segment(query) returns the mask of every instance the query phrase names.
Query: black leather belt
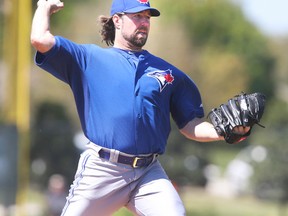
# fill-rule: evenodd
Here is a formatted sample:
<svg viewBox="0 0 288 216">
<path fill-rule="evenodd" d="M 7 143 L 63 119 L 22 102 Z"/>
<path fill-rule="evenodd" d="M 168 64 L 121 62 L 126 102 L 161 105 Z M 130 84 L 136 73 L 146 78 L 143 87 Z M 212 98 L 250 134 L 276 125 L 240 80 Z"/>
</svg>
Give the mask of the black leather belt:
<svg viewBox="0 0 288 216">
<path fill-rule="evenodd" d="M 120 163 L 128 165 L 130 165 L 134 168 L 138 168 L 148 166 L 154 159 L 158 155 L 153 154 L 149 156 L 138 156 L 140 157 L 135 156 L 133 157 L 124 155 L 120 153 L 118 156 L 118 158 L 117 162 Z M 104 159 L 109 160 L 111 155 L 110 151 L 105 149 L 101 149 L 99 152 L 99 157 Z"/>
</svg>

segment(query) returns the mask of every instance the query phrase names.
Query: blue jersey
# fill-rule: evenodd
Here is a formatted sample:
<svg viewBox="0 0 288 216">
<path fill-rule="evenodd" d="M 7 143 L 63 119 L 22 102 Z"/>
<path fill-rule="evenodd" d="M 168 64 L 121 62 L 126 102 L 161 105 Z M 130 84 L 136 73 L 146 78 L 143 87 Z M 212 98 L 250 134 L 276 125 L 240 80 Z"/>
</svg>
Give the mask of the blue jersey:
<svg viewBox="0 0 288 216">
<path fill-rule="evenodd" d="M 151 54 L 147 51 L 135 52 L 127 51 L 115 48 L 102 48 L 93 44 L 76 44 L 62 37 L 56 36 L 56 45 L 45 54 L 37 53 L 35 58 L 36 64 L 56 77 L 69 84 L 72 89 L 83 131 L 87 138 L 98 145 L 133 155 L 155 153 L 163 154 L 170 131 L 170 114 L 180 129 L 184 127 L 189 121 L 197 117 L 203 117 L 204 113 L 200 94 L 196 85 L 190 78 L 177 68 L 162 59 Z"/>
</svg>

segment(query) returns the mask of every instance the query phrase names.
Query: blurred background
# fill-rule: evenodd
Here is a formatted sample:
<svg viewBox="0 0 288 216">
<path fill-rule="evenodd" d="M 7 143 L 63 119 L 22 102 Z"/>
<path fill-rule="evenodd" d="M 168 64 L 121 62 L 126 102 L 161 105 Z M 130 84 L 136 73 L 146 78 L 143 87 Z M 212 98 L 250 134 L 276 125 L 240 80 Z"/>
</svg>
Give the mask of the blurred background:
<svg viewBox="0 0 288 216">
<path fill-rule="evenodd" d="M 288 188 L 288 149 L 287 145 L 288 139 L 288 60 L 288 2 L 284 0 L 156 0 L 150 3 L 161 11 L 161 17 L 151 19 L 151 32 L 146 49 L 170 62 L 188 74 L 197 84 L 201 92 L 206 113 L 231 97 L 242 92 L 264 92 L 268 98 L 265 113 L 261 122 L 266 128 L 254 127 L 252 136 L 240 144 L 229 145 L 223 142 L 211 143 L 197 143 L 184 138 L 173 123 L 166 154 L 159 158 L 184 201 L 188 215 L 199 216 L 258 216 L 287 216 Z M 73 97 L 68 86 L 35 66 L 33 60 L 36 51 L 31 47 L 29 38 L 32 16 L 37 4 L 37 0 L 0 0 L 0 195 L 0 215 L 47 216 L 59 215 L 75 173 L 78 160 L 86 141 L 82 134 Z M 82 1 L 65 0 L 65 9 L 52 16 L 51 29 L 55 35 L 61 35 L 79 43 L 94 43 L 106 47 L 101 41 L 97 19 L 99 15 L 109 15 L 111 1 L 89 0 Z M 131 215 L 124 208 L 114 215 Z"/>
</svg>

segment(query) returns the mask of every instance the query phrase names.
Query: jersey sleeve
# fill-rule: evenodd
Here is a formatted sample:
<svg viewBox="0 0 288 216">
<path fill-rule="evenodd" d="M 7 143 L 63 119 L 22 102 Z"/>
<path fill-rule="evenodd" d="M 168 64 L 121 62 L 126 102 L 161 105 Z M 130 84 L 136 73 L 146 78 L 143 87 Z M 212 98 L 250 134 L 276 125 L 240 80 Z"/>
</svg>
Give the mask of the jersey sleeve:
<svg viewBox="0 0 288 216">
<path fill-rule="evenodd" d="M 47 71 L 59 79 L 69 84 L 71 83 L 72 77 L 76 77 L 81 76 L 80 72 L 85 70 L 86 66 L 87 58 L 87 53 L 84 45 L 80 45 L 73 42 L 69 40 L 59 36 L 55 36 L 56 42 L 52 49 L 45 53 L 36 52 L 35 61 L 36 65 L 43 69 Z"/>
<path fill-rule="evenodd" d="M 178 84 L 172 96 L 170 108 L 172 117 L 176 123 L 179 129 L 183 128 L 187 123 L 195 118 L 202 118 L 204 115 L 204 110 L 203 108 L 201 96 L 199 91 L 195 83 L 189 77 L 185 75 L 182 79 Z"/>
</svg>

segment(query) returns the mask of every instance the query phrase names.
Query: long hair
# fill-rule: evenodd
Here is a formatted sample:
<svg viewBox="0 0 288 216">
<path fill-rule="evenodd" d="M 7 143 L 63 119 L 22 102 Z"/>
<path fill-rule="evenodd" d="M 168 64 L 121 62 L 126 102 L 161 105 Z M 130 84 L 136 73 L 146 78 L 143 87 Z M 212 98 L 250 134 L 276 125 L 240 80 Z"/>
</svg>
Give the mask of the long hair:
<svg viewBox="0 0 288 216">
<path fill-rule="evenodd" d="M 112 46 L 114 45 L 115 35 L 115 28 L 114 23 L 112 19 L 112 17 L 100 16 L 99 19 L 100 24 L 102 28 L 101 27 L 100 34 L 102 38 L 102 41 L 105 41 L 107 45 L 108 46 Z"/>
</svg>

